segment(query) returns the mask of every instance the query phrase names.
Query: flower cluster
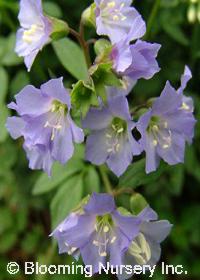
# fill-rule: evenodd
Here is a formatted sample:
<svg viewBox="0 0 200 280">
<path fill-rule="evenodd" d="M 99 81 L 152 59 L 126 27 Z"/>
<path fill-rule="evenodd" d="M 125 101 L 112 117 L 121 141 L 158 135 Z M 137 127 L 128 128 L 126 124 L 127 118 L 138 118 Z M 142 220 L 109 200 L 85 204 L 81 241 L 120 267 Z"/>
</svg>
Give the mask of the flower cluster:
<svg viewBox="0 0 200 280">
<path fill-rule="evenodd" d="M 184 158 L 186 143 L 191 144 L 193 140 L 195 123 L 193 99 L 184 94 L 188 81 L 193 77 L 187 65 L 182 76 L 180 87 L 176 90 L 167 82 L 160 96 L 147 101 L 141 111 L 136 103 L 133 111 L 129 106 L 128 96 L 139 79 L 150 79 L 161 70 L 156 59 L 161 45 L 141 40 L 146 32 L 146 24 L 139 12 L 132 5 L 132 0 L 95 0 L 82 17 L 79 33 L 68 27 L 67 23 L 44 15 L 41 0 L 20 0 L 20 6 L 19 19 L 21 27 L 17 32 L 16 51 L 18 55 L 24 57 L 25 64 L 29 72 L 39 51 L 54 38 L 53 34 L 58 32 L 60 37 L 65 36 L 69 31 L 77 38 L 83 49 L 88 67 L 87 78 L 79 81 L 69 89 L 64 88 L 63 78 L 51 79 L 37 88 L 29 84 L 16 95 L 16 102 L 11 102 L 7 107 L 17 112 L 18 116 L 8 117 L 6 126 L 12 138 L 24 137 L 23 147 L 27 155 L 30 169 L 43 169 L 50 177 L 53 163 L 57 161 L 64 165 L 74 154 L 74 143 L 83 143 L 86 135 L 86 148 L 85 159 L 96 165 L 106 164 L 117 177 L 121 176 L 135 159 L 134 157 L 146 153 L 146 173 L 150 173 L 158 168 L 161 158 L 170 165 L 184 162 Z M 117 208 L 112 195 L 93 193 L 87 201 L 69 215 L 51 234 L 58 242 L 60 253 L 67 253 L 77 259 L 81 256 L 85 264 L 93 265 L 93 273 L 98 272 L 99 261 L 104 264 L 109 260 L 110 265 L 116 266 L 125 264 L 136 265 L 154 265 L 159 261 L 161 251 L 160 244 L 167 236 L 171 229 L 171 224 L 167 221 L 159 221 L 156 213 L 148 206 L 137 215 L 125 212 L 123 208 Z M 97 55 L 91 66 L 88 43 L 84 38 L 84 25 L 87 21 L 87 16 L 89 22 L 95 26 L 97 34 L 107 38 L 96 40 L 94 48 Z M 78 117 L 82 127 L 78 127 L 73 119 L 74 111 Z M 105 182 L 108 177 L 102 176 Z M 124 280 L 129 275 L 123 275 Z"/>
<path fill-rule="evenodd" d="M 64 164 L 72 157 L 74 149 L 73 142 L 80 143 L 84 141 L 84 135 L 82 129 L 76 126 L 76 125 L 71 118 L 70 113 L 71 105 L 69 91 L 64 88 L 62 78 L 57 79 L 53 79 L 42 85 L 40 89 L 38 89 L 30 85 L 25 87 L 16 97 L 16 103 L 13 102 L 7 106 L 16 111 L 19 115 L 19 117 L 9 117 L 6 125 L 8 130 L 13 138 L 16 139 L 23 135 L 24 139 L 24 148 L 27 154 L 29 161 L 29 167 L 32 169 L 44 169 L 50 176 L 51 172 L 51 168 L 54 161 L 58 161 L 62 164 Z"/>
<path fill-rule="evenodd" d="M 99 263 L 106 264 L 107 260 L 114 267 L 130 263 L 133 267 L 135 264 L 142 265 L 148 264 L 152 266 L 160 259 L 160 243 L 166 238 L 170 231 L 172 226 L 168 221 L 163 220 L 159 221 L 156 213 L 148 206 L 140 213 L 136 216 L 123 214 L 116 208 L 113 197 L 107 194 L 99 194 L 93 193 L 88 202 L 82 209 L 76 212 L 72 212 L 51 234 L 58 242 L 60 253 L 67 253 L 77 258 L 81 255 L 85 264 L 93 266 L 93 273 L 98 272 Z"/>
<path fill-rule="evenodd" d="M 151 108 L 139 119 L 138 123 L 134 123 L 129 112 L 128 103 L 126 97 L 139 78 L 149 79 L 160 70 L 156 59 L 160 44 L 154 44 L 139 40 L 146 33 L 146 25 L 140 14 L 131 6 L 131 1 L 112 0 L 96 0 L 95 14 L 97 31 L 98 35 L 107 35 L 112 43 L 109 53 L 109 60 L 112 64 L 112 68 L 123 82 L 123 88 L 106 87 L 108 101 L 107 105 L 100 103 L 99 108 L 91 108 L 83 123 L 84 128 L 92 129 L 87 139 L 86 150 L 86 159 L 97 165 L 106 162 L 110 169 L 119 177 L 124 172 L 132 161 L 133 156 L 146 152 L 146 173 L 156 170 L 161 157 L 170 165 L 184 161 L 185 142 L 192 142 L 195 121 L 190 98 L 184 96 L 183 91 L 191 75 L 190 71 L 187 66 L 183 76 L 180 89 L 176 92 L 168 82 L 160 97 L 155 100 Z M 14 138 L 21 136 L 25 138 L 24 148 L 29 159 L 31 168 L 42 168 L 50 174 L 51 167 L 54 160 L 59 160 L 63 165 L 73 154 L 73 142 L 83 142 L 83 133 L 77 129 L 70 117 L 70 99 L 67 95 L 59 80 L 54 80 L 43 85 L 40 92 L 29 86 L 25 87 L 17 96 L 17 105 L 11 104 L 9 108 L 16 110 L 21 118 L 14 118 L 8 119 L 7 126 L 9 131 Z M 21 0 L 19 18 L 22 28 L 18 31 L 16 49 L 19 55 L 25 56 L 25 63 L 29 70 L 38 51 L 48 42 L 51 30 L 50 20 L 42 14 L 41 1 Z M 136 126 L 141 135 L 141 139 L 137 142 L 131 133 Z M 26 9 L 30 11 L 31 16 L 27 17 Z M 17 121 L 18 126 L 14 125 Z"/>
</svg>

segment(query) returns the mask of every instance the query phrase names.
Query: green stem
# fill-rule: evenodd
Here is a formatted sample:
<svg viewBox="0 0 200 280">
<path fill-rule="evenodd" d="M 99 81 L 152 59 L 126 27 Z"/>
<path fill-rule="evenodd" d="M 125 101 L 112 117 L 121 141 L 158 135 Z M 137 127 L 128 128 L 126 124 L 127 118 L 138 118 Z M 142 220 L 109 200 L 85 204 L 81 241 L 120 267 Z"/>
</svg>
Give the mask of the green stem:
<svg viewBox="0 0 200 280">
<path fill-rule="evenodd" d="M 113 194 L 112 187 L 110 181 L 106 172 L 104 168 L 104 166 L 99 166 L 99 170 L 104 184 L 107 192 L 111 194 Z"/>
<path fill-rule="evenodd" d="M 161 1 L 162 0 L 155 0 L 155 2 L 153 6 L 152 10 L 147 23 L 147 31 L 145 36 L 143 37 L 146 39 L 150 37 L 152 27 L 157 14 L 160 7 Z"/>
<path fill-rule="evenodd" d="M 113 192 L 114 197 L 115 196 L 118 196 L 122 194 L 131 194 L 131 195 L 135 194 L 135 191 L 133 189 L 129 188 L 123 188 L 125 189 L 122 188 L 120 189 L 119 189 Z"/>
<path fill-rule="evenodd" d="M 89 46 L 85 39 L 84 32 L 84 24 L 82 20 L 81 19 L 80 24 L 79 30 L 80 38 L 82 43 L 81 43 L 84 53 L 86 61 L 88 68 L 91 66 L 91 62 L 89 50 Z"/>
<path fill-rule="evenodd" d="M 84 27 L 82 23 L 81 22 L 80 27 L 79 33 L 73 29 L 71 28 L 70 27 L 70 32 L 78 41 L 81 46 L 84 53 L 85 58 L 88 68 L 91 66 L 91 61 L 89 51 L 89 47 L 86 41 L 85 42 L 84 33 Z"/>
</svg>

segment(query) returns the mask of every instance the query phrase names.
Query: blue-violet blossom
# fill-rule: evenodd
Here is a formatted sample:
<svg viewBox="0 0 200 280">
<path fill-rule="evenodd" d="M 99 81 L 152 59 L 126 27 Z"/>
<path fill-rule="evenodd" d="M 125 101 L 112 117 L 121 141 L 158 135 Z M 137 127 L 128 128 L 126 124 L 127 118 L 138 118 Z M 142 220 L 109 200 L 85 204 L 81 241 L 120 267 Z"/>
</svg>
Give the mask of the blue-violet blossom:
<svg viewBox="0 0 200 280">
<path fill-rule="evenodd" d="M 131 29 L 134 28 L 135 30 L 136 37 L 139 38 L 143 36 L 146 30 L 146 26 L 141 16 L 134 7 L 131 7 L 132 0 L 95 0 L 96 6 L 96 19 L 97 35 L 107 35 L 110 39 L 113 44 L 119 42 L 122 38 L 127 36 Z"/>
<path fill-rule="evenodd" d="M 183 91 L 186 86 L 188 81 L 191 77 L 191 73 L 188 67 L 186 67 L 181 79 L 181 87 L 176 91 L 168 81 L 160 97 L 157 98 L 153 104 L 151 109 L 141 116 L 138 122 L 137 127 L 141 135 L 140 143 L 142 148 L 146 153 L 146 172 L 148 173 L 157 169 L 161 158 L 169 164 L 174 165 L 178 163 L 184 162 L 185 142 L 191 143 L 194 135 L 194 127 L 196 121 L 193 114 L 193 104 L 192 99 L 183 95 Z"/>
<path fill-rule="evenodd" d="M 41 0 L 20 0 L 20 10 L 18 18 L 20 22 L 21 28 L 18 30 L 17 34 L 15 51 L 20 57 L 24 57 L 24 62 L 29 72 L 34 60 L 38 53 L 44 46 L 46 44 L 50 41 L 50 36 L 52 29 L 51 23 L 49 19 L 43 15 L 42 6 Z"/>
<path fill-rule="evenodd" d="M 154 43 L 149 43 L 144 41 L 138 40 L 133 44 L 129 44 L 135 37 L 135 33 L 134 29 L 130 31 L 127 37 L 123 39 L 119 42 L 113 46 L 110 57 L 113 63 L 113 68 L 119 75 L 123 76 L 127 76 L 133 80 L 137 80 L 141 78 L 148 79 L 152 78 L 160 69 L 156 59 L 159 50 L 161 45 Z"/>
<path fill-rule="evenodd" d="M 137 216 L 141 220 L 140 229 L 138 235 L 133 239 L 128 249 L 125 253 L 123 260 L 124 265 L 129 265 L 134 266 L 138 265 L 142 266 L 144 265 L 148 265 L 152 267 L 159 261 L 161 253 L 161 248 L 160 244 L 169 234 L 171 230 L 172 226 L 167 220 L 159 220 L 156 212 L 152 210 L 149 206 L 145 207 Z M 128 279 L 132 275 L 124 273 L 117 278 L 121 279 Z"/>
<path fill-rule="evenodd" d="M 131 242 L 139 233 L 139 229 L 141 221 L 138 217 L 130 216 L 124 216 L 118 212 L 115 205 L 114 198 L 108 194 L 101 194 L 93 193 L 89 201 L 83 209 L 82 213 L 78 214 L 73 213 L 55 229 L 51 235 L 57 239 L 60 253 L 67 252 L 73 255 L 75 252 L 79 252 L 83 259 L 84 265 L 92 265 L 94 274 L 98 272 L 100 262 L 105 265 L 107 261 L 114 267 L 122 264 L 124 254 L 129 247 Z"/>
<path fill-rule="evenodd" d="M 126 170 L 128 166 L 132 161 L 133 155 L 137 155 L 141 153 L 139 145 L 132 135 L 132 131 L 135 127 L 135 123 L 131 120 L 131 116 L 129 112 L 128 101 L 124 96 L 117 96 L 114 98 L 109 98 L 107 107 L 102 105 L 100 108 L 92 108 L 87 115 L 83 122 L 83 127 L 91 129 L 91 134 L 87 137 L 86 148 L 86 159 L 91 162 L 95 164 L 100 165 L 106 162 L 109 168 L 118 176 L 119 176 Z"/>
<path fill-rule="evenodd" d="M 16 103 L 13 102 L 8 105 L 9 108 L 15 110 L 19 115 L 19 117 L 9 117 L 6 125 L 9 132 L 14 139 L 24 136 L 24 148 L 29 159 L 29 167 L 32 169 L 43 169 L 50 175 L 53 162 L 58 161 L 62 164 L 64 164 L 72 157 L 74 149 L 73 142 L 79 143 L 84 140 L 83 130 L 76 126 L 70 115 L 71 104 L 69 91 L 64 88 L 63 79 L 59 78 L 60 79 L 53 79 L 44 84 L 38 89 L 30 85 L 26 86 L 20 93 L 16 95 Z"/>
</svg>

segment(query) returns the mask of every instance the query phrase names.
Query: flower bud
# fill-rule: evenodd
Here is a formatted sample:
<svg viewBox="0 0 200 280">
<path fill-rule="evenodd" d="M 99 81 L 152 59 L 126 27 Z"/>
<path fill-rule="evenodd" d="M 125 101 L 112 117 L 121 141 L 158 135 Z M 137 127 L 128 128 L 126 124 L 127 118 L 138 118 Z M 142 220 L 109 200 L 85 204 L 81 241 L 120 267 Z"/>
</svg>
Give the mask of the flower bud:
<svg viewBox="0 0 200 280">
<path fill-rule="evenodd" d="M 63 21 L 53 17 L 48 16 L 48 18 L 50 21 L 52 25 L 52 29 L 51 38 L 54 39 L 59 39 L 66 36 L 67 34 L 68 36 L 69 31 L 69 27 L 67 23 Z"/>
<path fill-rule="evenodd" d="M 81 19 L 84 24 L 87 25 L 91 26 L 96 27 L 96 21 L 95 12 L 96 6 L 94 2 L 93 4 L 83 11 Z"/>
</svg>

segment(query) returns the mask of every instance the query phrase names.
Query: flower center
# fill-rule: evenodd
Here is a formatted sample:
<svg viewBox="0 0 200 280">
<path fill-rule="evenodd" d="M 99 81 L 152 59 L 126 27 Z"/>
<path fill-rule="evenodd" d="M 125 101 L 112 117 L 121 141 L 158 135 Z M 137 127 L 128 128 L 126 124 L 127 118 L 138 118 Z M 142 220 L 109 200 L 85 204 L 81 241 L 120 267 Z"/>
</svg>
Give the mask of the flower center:
<svg viewBox="0 0 200 280">
<path fill-rule="evenodd" d="M 149 133 L 153 136 L 153 140 L 152 143 L 155 147 L 159 145 L 164 149 L 169 149 L 172 143 L 172 135 L 171 131 L 168 127 L 168 123 L 164 120 L 161 119 L 157 116 L 153 116 L 150 121 L 147 131 Z"/>
<path fill-rule="evenodd" d="M 106 132 L 106 138 L 107 152 L 110 153 L 116 153 L 120 151 L 121 145 L 123 141 L 122 141 L 126 132 L 127 132 L 127 123 L 123 120 L 119 118 L 114 118 L 111 124 L 111 125 Z"/>
<path fill-rule="evenodd" d="M 23 41 L 29 44 L 30 44 L 34 41 L 35 35 L 39 32 L 43 31 L 43 26 L 38 24 L 32 24 L 31 27 L 23 32 L 23 38 L 22 36 Z"/>
<path fill-rule="evenodd" d="M 67 108 L 65 104 L 63 104 L 58 101 L 54 101 L 52 104 L 50 112 L 50 116 L 48 120 L 45 124 L 44 127 L 47 128 L 47 127 L 52 128 L 51 139 L 52 142 L 55 138 L 56 132 L 61 130 L 63 126 L 63 119 L 67 112 Z"/>
<path fill-rule="evenodd" d="M 190 106 L 188 105 L 184 102 L 183 101 L 181 108 L 183 110 L 190 111 Z"/>
<path fill-rule="evenodd" d="M 93 245 L 99 248 L 98 249 L 99 256 L 104 257 L 108 256 L 107 255 L 107 246 L 115 243 L 115 242 L 117 238 L 113 229 L 113 224 L 112 217 L 108 214 L 107 214 L 103 216 L 99 216 L 96 218 L 95 229 L 95 230 L 97 233 L 94 240 L 93 241 Z"/>
<path fill-rule="evenodd" d="M 136 261 L 139 265 L 143 265 L 147 263 L 151 258 L 151 250 L 149 245 L 145 237 L 142 233 L 138 233 L 140 234 L 132 241 L 131 245 L 128 250 L 129 254 L 130 254 L 134 257 Z"/>
<path fill-rule="evenodd" d="M 120 3 L 120 5 L 115 2 L 116 1 L 111 1 L 103 0 L 100 6 L 100 8 L 102 11 L 102 16 L 105 20 L 110 21 L 110 19 L 113 19 L 115 21 L 122 21 L 126 20 L 127 17 L 123 15 L 122 9 L 124 8 L 125 4 L 126 3 Z"/>
</svg>

